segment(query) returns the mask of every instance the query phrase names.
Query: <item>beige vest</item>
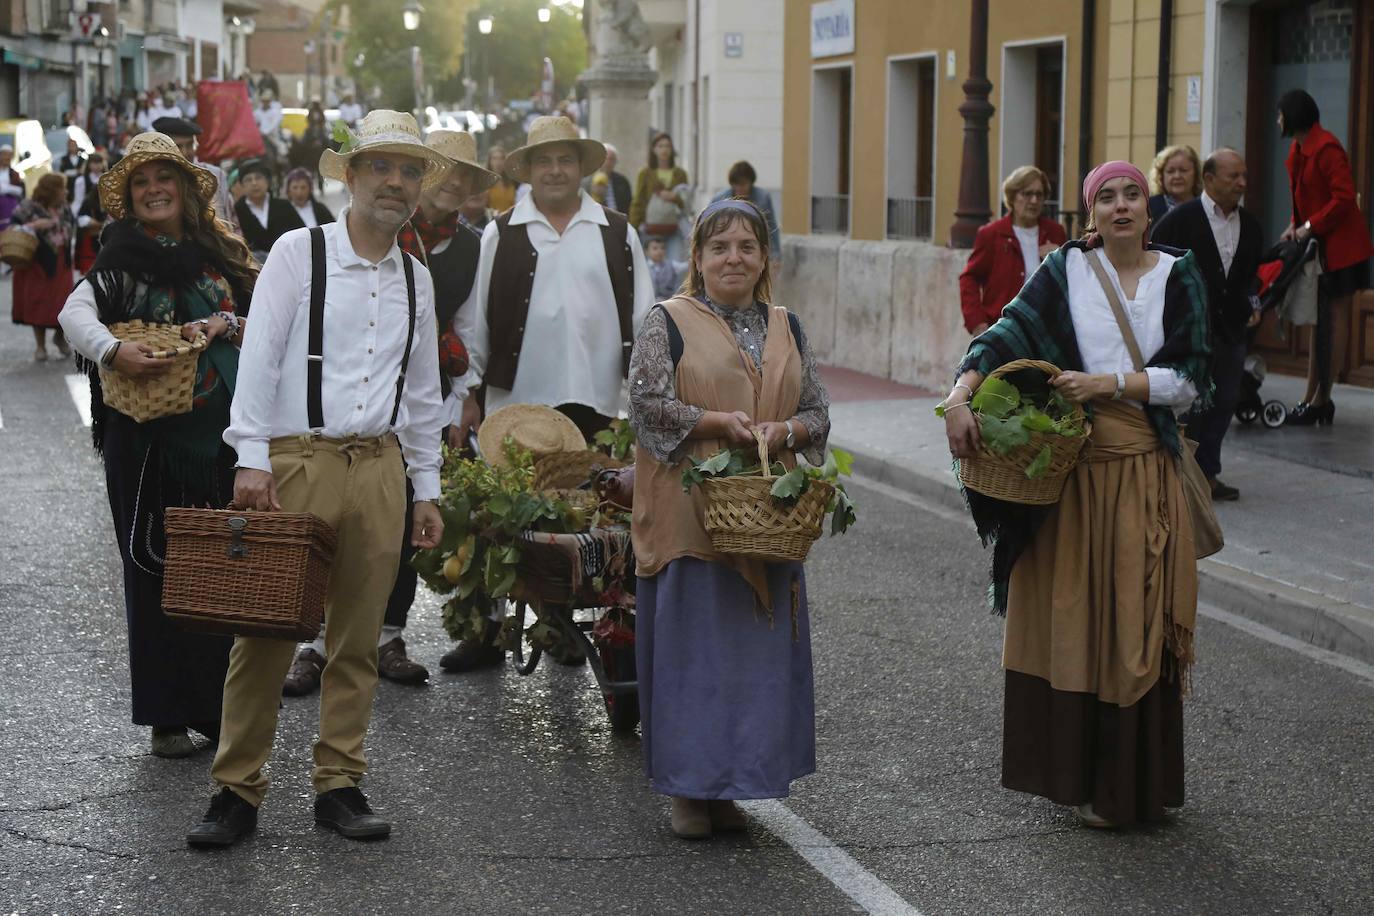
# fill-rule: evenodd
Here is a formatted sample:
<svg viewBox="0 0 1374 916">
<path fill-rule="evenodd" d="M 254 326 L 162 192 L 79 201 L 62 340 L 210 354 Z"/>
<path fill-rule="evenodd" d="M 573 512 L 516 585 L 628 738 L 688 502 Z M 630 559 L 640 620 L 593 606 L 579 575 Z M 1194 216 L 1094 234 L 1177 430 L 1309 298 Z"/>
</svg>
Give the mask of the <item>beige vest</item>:
<svg viewBox="0 0 1374 916">
<path fill-rule="evenodd" d="M 681 334 L 685 346 L 675 374 L 675 394 L 681 402 L 720 412 L 743 411 L 757 422 L 782 421 L 795 416 L 801 393 L 802 362 L 784 307 L 770 306 L 762 372 L 755 368 L 753 360 L 740 349 L 730 327 L 706 305 L 691 298 L 677 297 L 662 304 Z M 740 572 L 756 591 L 763 606 L 771 609 L 763 562 L 724 556 L 714 551 L 704 527 L 705 495 L 700 487 L 684 493 L 680 479 L 689 457 L 707 458 L 727 446 L 721 439 L 688 439 L 684 459 L 676 465 L 661 464 L 643 449 L 637 449 L 632 533 L 639 576 L 655 576 L 668 562 L 685 556 L 722 563 Z M 779 458 L 787 467 L 795 466 L 795 455 L 786 451 Z"/>
</svg>

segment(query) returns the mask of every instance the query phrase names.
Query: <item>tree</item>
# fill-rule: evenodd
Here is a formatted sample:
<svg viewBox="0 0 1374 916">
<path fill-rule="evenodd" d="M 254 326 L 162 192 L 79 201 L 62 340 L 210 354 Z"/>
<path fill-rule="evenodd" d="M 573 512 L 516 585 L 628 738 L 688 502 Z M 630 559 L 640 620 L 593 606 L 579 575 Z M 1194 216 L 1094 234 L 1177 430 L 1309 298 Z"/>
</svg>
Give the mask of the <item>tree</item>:
<svg viewBox="0 0 1374 916">
<path fill-rule="evenodd" d="M 478 0 L 432 0 L 424 6 L 419 29 L 411 33 L 404 28 L 402 16 L 403 3 L 390 0 L 353 0 L 329 0 L 327 7 L 337 12 L 344 6 L 349 7 L 350 29 L 347 41 L 347 60 L 353 62 L 361 52 L 365 63 L 357 71 L 360 83 L 365 86 L 381 86 L 381 106 L 407 111 L 415 105 L 411 63 L 411 46 L 420 47 L 426 84 L 437 85 L 456 74 L 461 66 L 467 16 Z"/>
<path fill-rule="evenodd" d="M 587 44 L 579 12 L 570 6 L 556 5 L 548 0 L 483 0 L 473 4 L 467 15 L 467 46 L 470 57 L 463 69 L 479 84 L 488 75 L 494 85 L 493 101 L 527 99 L 539 89 L 542 76 L 542 59 L 547 55 L 553 62 L 555 78 L 554 99 L 565 97 L 587 65 Z M 460 75 L 438 88 L 446 98 L 459 99 L 464 95 Z M 476 22 L 484 16 L 492 17 L 491 34 L 481 35 Z M 541 23 L 537 15 L 540 7 L 550 9 L 550 23 Z"/>
</svg>

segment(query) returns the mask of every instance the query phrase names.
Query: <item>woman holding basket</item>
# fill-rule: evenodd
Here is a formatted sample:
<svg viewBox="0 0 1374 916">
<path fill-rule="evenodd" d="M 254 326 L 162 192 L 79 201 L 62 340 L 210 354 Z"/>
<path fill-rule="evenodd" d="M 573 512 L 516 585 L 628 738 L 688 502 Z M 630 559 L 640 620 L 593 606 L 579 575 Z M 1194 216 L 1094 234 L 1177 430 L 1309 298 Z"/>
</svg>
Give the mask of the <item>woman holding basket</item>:
<svg viewBox="0 0 1374 916">
<path fill-rule="evenodd" d="M 187 727 L 213 739 L 218 735 L 222 691 L 232 639 L 184 633 L 161 613 L 164 508 L 171 506 L 224 506 L 232 495 L 234 455 L 221 443 L 236 377 L 243 319 L 256 277 L 246 246 L 213 216 L 216 178 L 184 158 L 170 138 L 157 132 L 135 136 L 122 160 L 100 178 L 98 195 L 111 220 L 92 270 L 69 296 L 59 318 L 91 379 L 93 443 L 104 459 L 109 497 L 123 563 L 134 723 L 152 727 L 152 753 L 171 758 L 195 752 Z M 104 405 L 101 371 L 156 384 L 178 359 L 197 358 L 191 412 L 140 422 Z M 115 332 L 129 333 L 122 323 L 132 321 L 177 326 L 187 341 L 203 334 L 209 341 L 198 357 L 166 357 L 147 344 L 121 341 Z"/>
<path fill-rule="evenodd" d="M 944 407 L 949 447 L 956 458 L 975 458 L 981 451 L 980 429 L 968 403 L 990 372 L 1017 359 L 1038 359 L 1065 370 L 1049 383 L 1070 402 L 1084 405 L 1092 420 L 1091 435 L 1056 504 L 1042 509 L 1008 503 L 966 491 L 981 537 L 995 542 L 992 591 L 995 608 L 1007 616 L 1003 663 L 1006 670 L 1003 785 L 1073 806 L 1084 824 L 1103 827 L 1157 819 L 1183 803 L 1182 695 L 1187 691 L 1197 602 L 1196 548 L 1181 462 L 1189 460 L 1175 415 L 1211 397 L 1205 284 L 1191 254 L 1143 243 L 1148 226 L 1146 178 L 1129 162 L 1105 162 L 1088 174 L 1083 187 L 1089 234 L 1050 254 L 998 322 L 973 341 Z M 1116 317 L 1119 309 L 1130 330 L 1130 340 Z"/>
<path fill-rule="evenodd" d="M 732 199 L 710 204 L 697 219 L 691 240 L 691 267 L 681 294 L 650 311 L 636 340 L 630 367 L 630 416 L 638 441 L 632 529 L 638 574 L 636 644 L 646 769 L 654 789 L 671 797 L 671 828 L 682 838 L 706 838 L 714 831 L 743 829 L 746 821 L 732 800 L 787 796 L 791 781 L 815 771 L 812 670 L 805 586 L 801 564 L 742 560 L 715 552 L 704 528 L 704 500 L 699 489 L 684 493 L 681 475 L 690 457 L 707 457 L 728 446 L 757 452 L 756 434 L 762 435 L 773 458 L 791 466 L 798 452 L 820 465 L 829 431 L 828 398 L 800 325 L 784 308 L 770 305 L 769 232 L 762 214 L 747 201 Z"/>
</svg>

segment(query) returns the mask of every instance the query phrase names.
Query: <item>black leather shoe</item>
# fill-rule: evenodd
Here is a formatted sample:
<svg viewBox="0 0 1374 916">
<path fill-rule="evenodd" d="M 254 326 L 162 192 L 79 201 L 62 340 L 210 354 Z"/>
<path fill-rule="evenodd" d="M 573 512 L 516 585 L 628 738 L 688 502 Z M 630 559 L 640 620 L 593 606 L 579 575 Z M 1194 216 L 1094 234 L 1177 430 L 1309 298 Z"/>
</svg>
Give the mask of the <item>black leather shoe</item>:
<svg viewBox="0 0 1374 916">
<path fill-rule="evenodd" d="M 348 838 L 357 839 L 381 838 L 388 836 L 392 825 L 372 811 L 364 794 L 357 787 L 347 787 L 328 791 L 317 796 L 314 803 L 315 823 L 331 829 Z"/>
<path fill-rule="evenodd" d="M 1225 501 L 1233 501 L 1238 500 L 1240 494 L 1238 489 L 1226 484 L 1219 480 L 1215 480 L 1211 486 L 1211 497 L 1214 502 Z"/>
<path fill-rule="evenodd" d="M 1317 426 L 1334 425 L 1334 402 L 1329 400 L 1324 405 L 1316 406 L 1306 403 L 1300 403 L 1288 414 L 1284 426 Z"/>
<path fill-rule="evenodd" d="M 228 788 L 223 788 L 213 798 L 209 808 L 201 823 L 193 827 L 187 834 L 188 846 L 200 848 L 228 847 L 236 843 L 255 830 L 258 809 Z"/>
</svg>

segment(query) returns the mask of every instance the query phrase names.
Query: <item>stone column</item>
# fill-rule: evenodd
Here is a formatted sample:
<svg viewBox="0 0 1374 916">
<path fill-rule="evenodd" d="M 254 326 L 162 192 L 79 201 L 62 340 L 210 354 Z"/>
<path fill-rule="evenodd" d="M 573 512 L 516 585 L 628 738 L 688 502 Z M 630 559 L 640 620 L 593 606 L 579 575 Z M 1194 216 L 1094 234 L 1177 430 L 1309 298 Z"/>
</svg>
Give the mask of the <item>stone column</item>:
<svg viewBox="0 0 1374 916">
<path fill-rule="evenodd" d="M 599 0 L 585 4 L 584 15 L 591 16 L 589 32 L 593 51 L 591 67 L 578 77 L 586 89 L 590 103 L 588 129 L 591 138 L 617 146 L 622 163 L 639 161 L 646 156 L 651 122 L 650 90 L 658 81 L 658 74 L 648 64 L 648 32 L 634 0 Z"/>
</svg>

